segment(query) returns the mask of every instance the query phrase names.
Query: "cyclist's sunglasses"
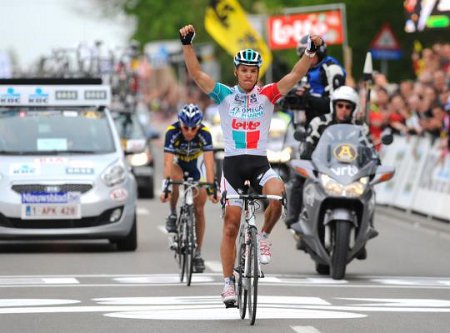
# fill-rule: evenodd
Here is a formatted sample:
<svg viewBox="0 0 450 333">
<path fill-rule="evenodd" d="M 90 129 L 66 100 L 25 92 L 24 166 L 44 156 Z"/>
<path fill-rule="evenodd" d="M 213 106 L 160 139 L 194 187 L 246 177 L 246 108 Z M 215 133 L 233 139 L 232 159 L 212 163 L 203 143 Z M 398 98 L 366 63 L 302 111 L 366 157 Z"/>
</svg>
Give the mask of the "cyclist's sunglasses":
<svg viewBox="0 0 450 333">
<path fill-rule="evenodd" d="M 342 103 L 338 102 L 337 104 L 336 102 L 336 107 L 339 108 L 344 108 L 348 110 L 352 110 L 353 109 L 353 105 L 345 103 Z"/>
<path fill-rule="evenodd" d="M 200 127 L 198 126 L 191 127 L 181 124 L 181 128 L 185 131 L 188 132 L 193 131 L 195 131 Z"/>
</svg>

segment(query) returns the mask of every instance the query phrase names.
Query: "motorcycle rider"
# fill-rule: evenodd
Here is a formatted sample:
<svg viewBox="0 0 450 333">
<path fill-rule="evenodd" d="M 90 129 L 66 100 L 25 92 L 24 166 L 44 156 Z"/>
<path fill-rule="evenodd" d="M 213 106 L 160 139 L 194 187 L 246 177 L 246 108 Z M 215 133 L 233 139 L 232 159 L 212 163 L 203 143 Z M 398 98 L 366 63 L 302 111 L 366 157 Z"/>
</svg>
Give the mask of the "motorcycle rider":
<svg viewBox="0 0 450 333">
<path fill-rule="evenodd" d="M 303 124 L 294 124 L 294 126 L 301 125 L 307 127 L 312 119 L 318 116 L 326 114 L 330 111 L 330 94 L 339 87 L 345 84 L 346 74 L 344 69 L 335 58 L 327 55 L 327 47 L 325 43 L 319 47 L 311 61 L 311 67 L 306 75 L 306 82 L 300 83 L 292 94 L 291 100 L 295 102 L 291 106 L 295 109 L 304 109 L 304 119 Z M 297 203 L 302 200 L 302 194 L 304 178 L 294 172 L 291 178 L 291 186 L 287 187 L 288 201 L 288 206 L 285 223 L 288 228 L 298 220 L 301 208 Z M 301 57 L 306 49 L 308 36 L 304 36 L 298 41 L 297 50 L 298 57 Z"/>
<path fill-rule="evenodd" d="M 359 95 L 352 87 L 346 86 L 341 86 L 334 91 L 331 96 L 330 106 L 331 112 L 314 118 L 309 124 L 306 132 L 307 134 L 301 154 L 301 159 L 306 159 L 310 160 L 313 152 L 317 145 L 321 135 L 327 127 L 331 125 L 344 123 L 349 124 L 357 124 L 359 113 Z M 295 205 L 299 207 L 300 212 L 303 204 L 303 187 L 306 179 L 300 176 L 298 178 L 298 192 L 294 202 L 291 197 L 291 205 Z M 374 147 L 370 139 L 369 128 L 364 122 L 362 125 L 365 136 L 367 138 L 366 145 L 369 147 Z M 303 249 L 303 245 L 300 237 L 297 233 L 298 238 L 297 243 L 297 249 Z M 364 247 L 357 259 L 365 259 L 366 253 Z M 299 220 L 297 219 L 291 225 Z"/>
</svg>

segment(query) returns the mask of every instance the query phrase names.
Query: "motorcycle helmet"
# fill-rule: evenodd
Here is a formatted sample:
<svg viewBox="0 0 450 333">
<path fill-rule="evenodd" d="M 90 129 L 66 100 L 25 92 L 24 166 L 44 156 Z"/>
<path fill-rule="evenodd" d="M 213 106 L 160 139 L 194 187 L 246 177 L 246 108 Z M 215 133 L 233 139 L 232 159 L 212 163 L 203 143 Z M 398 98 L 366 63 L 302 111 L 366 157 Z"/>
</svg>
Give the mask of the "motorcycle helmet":
<svg viewBox="0 0 450 333">
<path fill-rule="evenodd" d="M 256 66 L 260 68 L 262 64 L 262 58 L 259 52 L 256 51 L 251 49 L 243 49 L 245 50 L 241 50 L 235 55 L 234 59 L 234 63 L 235 67 L 236 67 L 242 64 L 244 65 L 251 66 Z"/>
<path fill-rule="evenodd" d="M 332 93 L 331 98 L 332 109 L 334 113 L 335 108 L 335 104 L 339 101 L 343 101 L 348 102 L 353 105 L 352 115 L 353 114 L 357 114 L 359 111 L 359 96 L 357 92 L 351 87 L 347 86 L 343 86 L 339 87 Z"/>
<path fill-rule="evenodd" d="M 198 106 L 194 104 L 185 104 L 180 110 L 178 114 L 178 119 L 183 125 L 191 128 L 195 127 L 199 125 L 203 119 L 203 115 Z"/>
<path fill-rule="evenodd" d="M 307 47 L 308 43 L 308 39 L 309 35 L 305 35 L 298 40 L 297 47 L 297 53 L 299 57 L 301 57 L 305 51 Z M 321 46 L 317 47 L 316 55 L 318 56 L 319 62 L 321 62 L 327 54 L 327 47 L 325 41 Z"/>
</svg>

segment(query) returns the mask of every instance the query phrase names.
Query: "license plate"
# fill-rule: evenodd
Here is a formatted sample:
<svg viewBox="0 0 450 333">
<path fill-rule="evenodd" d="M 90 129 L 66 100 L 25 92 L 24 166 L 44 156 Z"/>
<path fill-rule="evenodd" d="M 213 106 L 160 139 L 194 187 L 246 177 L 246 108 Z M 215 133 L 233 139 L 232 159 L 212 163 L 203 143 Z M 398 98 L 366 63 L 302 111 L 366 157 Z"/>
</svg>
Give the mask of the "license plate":
<svg viewBox="0 0 450 333">
<path fill-rule="evenodd" d="M 67 205 L 63 204 L 59 205 L 53 205 L 31 204 L 22 205 L 22 219 L 77 219 L 81 218 L 81 212 L 80 205 Z"/>
<path fill-rule="evenodd" d="M 21 215 L 22 219 L 71 219 L 75 218 L 77 219 L 81 218 L 80 193 L 78 192 L 58 192 L 54 193 L 44 192 L 31 192 L 27 193 L 22 193 L 22 204 Z"/>
</svg>

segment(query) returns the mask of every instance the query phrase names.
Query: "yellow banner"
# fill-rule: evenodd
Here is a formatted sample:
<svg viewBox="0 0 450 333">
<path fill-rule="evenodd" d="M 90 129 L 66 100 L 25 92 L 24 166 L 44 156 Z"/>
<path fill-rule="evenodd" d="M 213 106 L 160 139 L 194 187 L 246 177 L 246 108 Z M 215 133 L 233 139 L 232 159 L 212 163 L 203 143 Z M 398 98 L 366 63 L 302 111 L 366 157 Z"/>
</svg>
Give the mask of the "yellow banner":
<svg viewBox="0 0 450 333">
<path fill-rule="evenodd" d="M 262 76 L 270 65 L 272 61 L 272 57 L 271 52 L 264 40 L 250 24 L 243 9 L 236 0 L 212 0 L 206 10 L 205 19 L 205 26 L 206 30 L 216 41 L 224 49 L 233 56 L 241 49 L 251 48 L 261 53 L 263 61 L 259 75 Z"/>
</svg>

